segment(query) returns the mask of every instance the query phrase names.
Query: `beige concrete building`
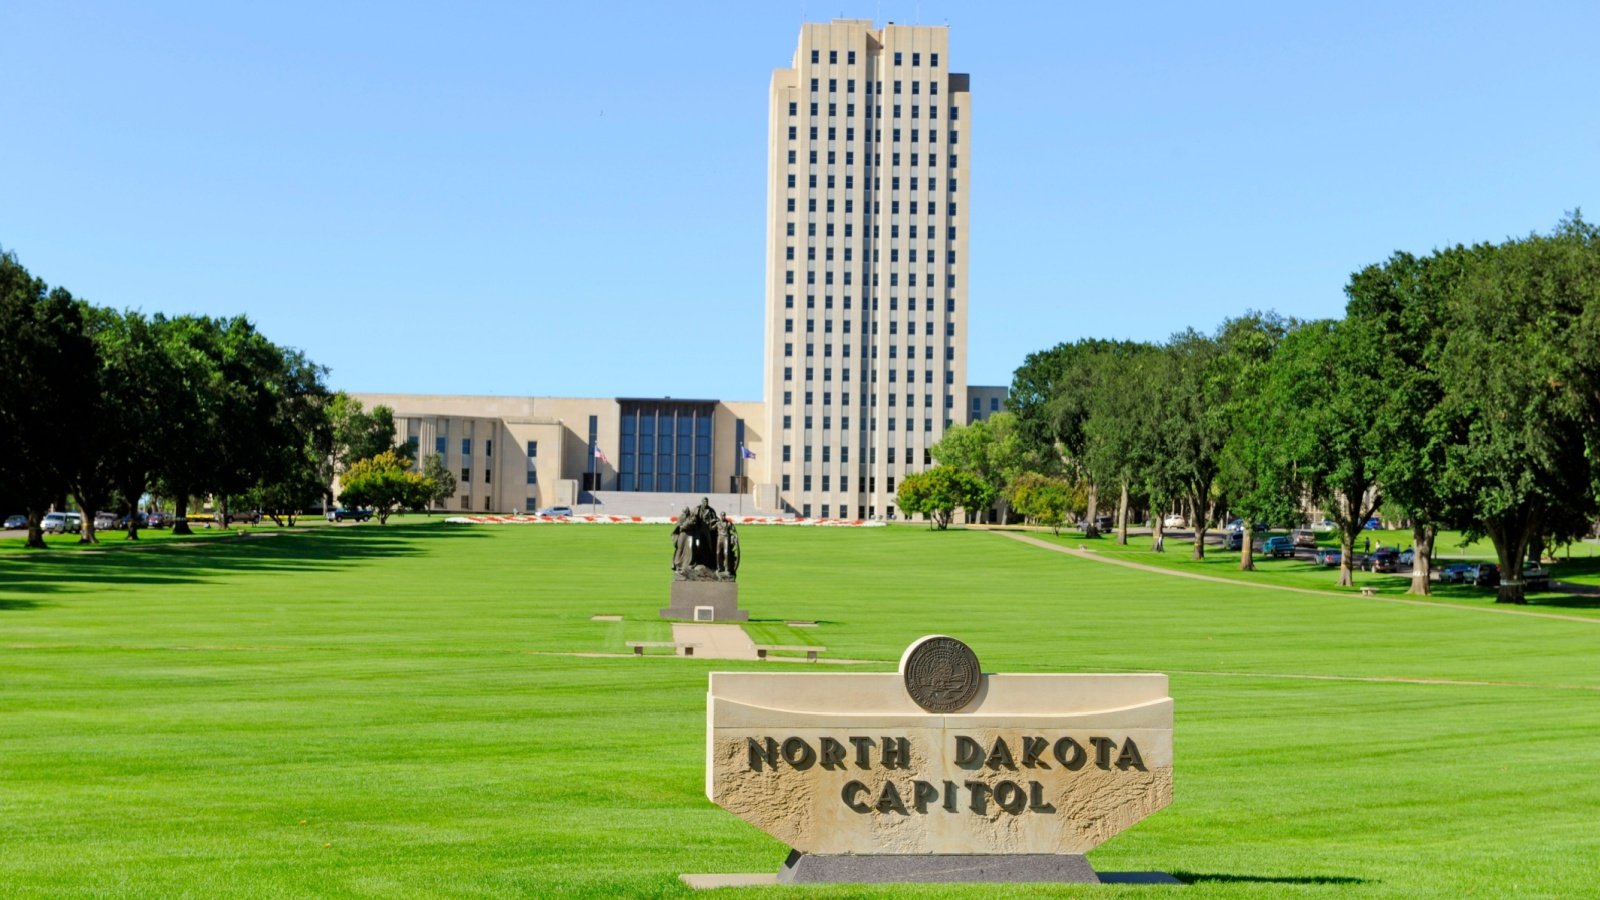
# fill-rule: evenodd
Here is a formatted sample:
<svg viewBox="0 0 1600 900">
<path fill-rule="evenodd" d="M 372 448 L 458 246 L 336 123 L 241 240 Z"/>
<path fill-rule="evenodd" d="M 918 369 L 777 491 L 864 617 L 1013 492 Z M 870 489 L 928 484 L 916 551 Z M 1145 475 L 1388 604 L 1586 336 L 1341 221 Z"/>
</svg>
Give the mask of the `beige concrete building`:
<svg viewBox="0 0 1600 900">
<path fill-rule="evenodd" d="M 803 25 L 792 66 L 773 71 L 770 93 L 765 428 L 773 452 L 758 462 L 768 490 L 804 516 L 892 517 L 896 479 L 932 464 L 927 451 L 948 425 L 966 420 L 967 267 L 971 112 L 968 75 L 950 73 L 947 27 L 890 25 L 879 30 L 863 19 Z"/>
<path fill-rule="evenodd" d="M 397 440 L 416 444 L 418 462 L 437 452 L 457 479 L 457 492 L 441 509 L 477 512 L 526 512 L 545 507 L 595 502 L 594 494 L 641 493 L 720 495 L 751 492 L 742 445 L 759 458 L 766 448 L 759 432 L 762 404 L 706 400 L 358 394 L 356 398 L 368 409 L 382 404 L 394 410 Z M 620 512 L 637 513 L 637 504 L 611 503 Z"/>
<path fill-rule="evenodd" d="M 398 438 L 415 442 L 420 458 L 439 452 L 459 482 L 449 510 L 506 512 L 595 502 L 618 512 L 673 512 L 680 495 L 720 495 L 722 504 L 760 512 L 836 518 L 893 518 L 897 480 L 932 465 L 928 450 L 950 425 L 984 419 L 1004 406 L 1005 387 L 967 387 L 967 280 L 970 99 L 967 75 L 949 73 L 948 28 L 840 20 L 803 26 L 793 64 L 771 75 L 764 395 L 763 403 L 657 399 L 597 399 L 359 394 L 367 408 L 383 403 L 395 411 Z"/>
</svg>

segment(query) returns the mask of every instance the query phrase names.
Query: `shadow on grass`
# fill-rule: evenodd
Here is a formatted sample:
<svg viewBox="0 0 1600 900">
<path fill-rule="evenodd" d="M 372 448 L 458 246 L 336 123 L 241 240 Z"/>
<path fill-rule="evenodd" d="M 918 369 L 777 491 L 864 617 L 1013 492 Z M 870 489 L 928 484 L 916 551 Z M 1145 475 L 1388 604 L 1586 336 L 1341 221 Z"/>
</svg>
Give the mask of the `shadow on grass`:
<svg viewBox="0 0 1600 900">
<path fill-rule="evenodd" d="M 484 537 L 477 531 L 424 525 L 393 525 L 319 529 L 300 532 L 267 533 L 247 538 L 212 538 L 196 544 L 142 547 L 94 554 L 69 553 L 0 560 L 0 611 L 37 608 L 37 602 L 3 594 L 44 594 L 61 592 L 114 590 L 117 586 L 135 584 L 185 584 L 214 582 L 235 574 L 326 572 L 346 568 L 370 560 L 408 556 L 421 552 L 416 538 L 460 540 Z"/>
<path fill-rule="evenodd" d="M 1342 885 L 1365 884 L 1368 880 L 1356 877 L 1327 875 L 1295 876 L 1269 876 L 1219 873 L 1199 873 L 1183 871 L 1174 871 L 1173 876 L 1186 883 L 1192 884 L 1208 882 L 1246 884 L 1330 885 Z"/>
</svg>

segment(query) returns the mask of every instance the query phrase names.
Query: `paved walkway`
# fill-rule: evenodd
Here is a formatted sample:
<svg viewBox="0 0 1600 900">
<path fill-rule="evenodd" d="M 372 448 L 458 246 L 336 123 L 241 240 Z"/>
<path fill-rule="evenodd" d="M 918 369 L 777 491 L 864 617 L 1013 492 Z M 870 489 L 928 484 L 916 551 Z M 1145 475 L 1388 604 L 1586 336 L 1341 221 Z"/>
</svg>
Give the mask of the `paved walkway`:
<svg viewBox="0 0 1600 900">
<path fill-rule="evenodd" d="M 1106 556 L 1088 550 L 1076 549 L 1012 531 L 995 531 L 1010 538 L 1041 548 L 1107 564 L 1176 577 L 1186 578 L 1238 587 L 1285 591 L 1351 600 L 1381 602 L 1426 607 L 1432 609 L 1508 615 L 1578 622 L 1590 625 L 1600 625 L 1600 618 L 1540 612 L 1518 608 L 1464 606 L 1452 603 L 1379 596 L 1371 597 L 1346 593 L 1247 581 L 1178 570 L 1168 567 L 1145 564 Z"/>
<path fill-rule="evenodd" d="M 758 659 L 755 644 L 740 626 L 735 624 L 689 624 L 673 623 L 672 628 L 674 642 L 699 644 L 694 653 L 696 658 L 754 660 Z"/>
</svg>

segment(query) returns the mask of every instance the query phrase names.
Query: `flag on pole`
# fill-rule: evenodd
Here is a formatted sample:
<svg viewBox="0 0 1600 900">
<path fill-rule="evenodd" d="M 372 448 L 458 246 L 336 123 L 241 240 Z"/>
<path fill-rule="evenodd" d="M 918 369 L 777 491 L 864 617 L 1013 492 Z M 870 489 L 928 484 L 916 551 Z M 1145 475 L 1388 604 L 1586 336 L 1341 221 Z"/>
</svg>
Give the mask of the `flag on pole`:
<svg viewBox="0 0 1600 900">
<path fill-rule="evenodd" d="M 596 445 L 593 456 L 604 464 L 609 462 L 602 449 L 597 446 Z"/>
<path fill-rule="evenodd" d="M 741 457 L 746 460 L 755 459 L 757 454 L 750 450 L 745 445 L 741 444 L 740 447 Z"/>
</svg>

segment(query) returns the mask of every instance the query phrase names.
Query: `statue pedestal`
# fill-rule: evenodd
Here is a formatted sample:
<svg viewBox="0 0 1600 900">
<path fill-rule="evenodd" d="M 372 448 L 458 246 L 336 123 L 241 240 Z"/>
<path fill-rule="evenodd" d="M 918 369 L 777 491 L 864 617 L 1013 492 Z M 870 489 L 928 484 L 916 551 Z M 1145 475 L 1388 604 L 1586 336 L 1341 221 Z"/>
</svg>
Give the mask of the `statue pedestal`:
<svg viewBox="0 0 1600 900">
<path fill-rule="evenodd" d="M 695 621 L 695 607 L 711 607 L 714 611 L 714 621 L 720 622 L 727 621 L 740 622 L 749 620 L 748 612 L 738 608 L 738 583 L 733 581 L 675 580 L 671 582 L 670 606 L 660 610 L 660 616 L 665 619 L 677 619 Z"/>
</svg>

